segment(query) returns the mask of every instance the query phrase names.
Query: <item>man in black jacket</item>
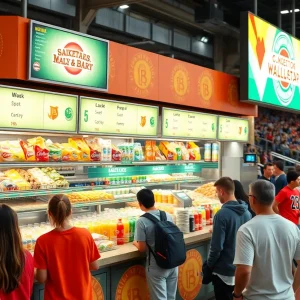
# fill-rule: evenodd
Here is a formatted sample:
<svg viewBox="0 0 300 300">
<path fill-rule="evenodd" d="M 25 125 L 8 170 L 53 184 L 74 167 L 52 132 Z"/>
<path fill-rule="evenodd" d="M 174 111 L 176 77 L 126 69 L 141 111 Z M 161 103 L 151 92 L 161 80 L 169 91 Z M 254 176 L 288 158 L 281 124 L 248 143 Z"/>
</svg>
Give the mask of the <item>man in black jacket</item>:
<svg viewBox="0 0 300 300">
<path fill-rule="evenodd" d="M 234 275 L 235 271 L 235 267 L 233 264 L 235 253 L 236 235 L 239 227 L 251 219 L 251 215 L 245 202 L 236 199 L 234 195 L 234 183 L 232 179 L 228 177 L 223 177 L 215 183 L 216 190 L 219 200 L 223 205 L 220 211 L 215 215 L 214 220 L 212 237 L 210 249 L 207 261 L 207 265 L 211 270 L 213 275 L 212 280 L 214 287 L 216 300 L 232 300 L 235 281 Z"/>
</svg>

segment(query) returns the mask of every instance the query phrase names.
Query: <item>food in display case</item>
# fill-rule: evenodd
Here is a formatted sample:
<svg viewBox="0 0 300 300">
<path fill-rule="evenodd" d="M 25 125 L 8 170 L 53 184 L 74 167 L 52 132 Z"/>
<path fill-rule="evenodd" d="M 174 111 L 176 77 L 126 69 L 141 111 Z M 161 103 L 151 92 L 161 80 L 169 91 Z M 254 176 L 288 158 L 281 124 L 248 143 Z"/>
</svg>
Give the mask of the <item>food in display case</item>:
<svg viewBox="0 0 300 300">
<path fill-rule="evenodd" d="M 50 140 L 47 140 L 46 143 L 46 145 L 49 151 L 49 161 L 52 162 L 61 162 L 62 160 L 62 149 L 56 144 L 52 144 L 54 143 Z"/>
<path fill-rule="evenodd" d="M 55 182 L 39 168 L 32 168 L 27 170 L 28 174 L 31 175 L 32 179 L 39 184 L 40 188 L 43 189 L 47 189 L 56 188 Z"/>
<path fill-rule="evenodd" d="M 54 181 L 56 187 L 68 187 L 69 185 L 68 181 L 60 174 L 54 169 L 49 167 L 45 168 L 40 169 L 50 178 Z"/>
<path fill-rule="evenodd" d="M 39 162 L 49 162 L 49 151 L 46 146 L 45 139 L 40 136 L 39 136 L 27 140 L 28 145 L 34 147 L 35 155 L 35 160 Z"/>
<path fill-rule="evenodd" d="M 110 193 L 103 191 L 83 191 L 81 192 L 75 192 L 68 194 L 68 197 L 71 203 L 75 203 L 90 202 L 98 201 L 113 200 L 114 198 L 114 196 Z"/>
<path fill-rule="evenodd" d="M 204 184 L 200 186 L 196 189 L 195 188 L 195 192 L 203 195 L 207 197 L 214 198 L 216 198 L 216 189 L 214 185 L 214 182 L 210 182 L 205 184 Z"/>
<path fill-rule="evenodd" d="M 159 145 L 159 149 L 164 155 L 167 160 L 177 160 L 177 155 L 176 150 L 170 146 L 172 145 L 168 142 L 161 141 Z"/>
<path fill-rule="evenodd" d="M 35 158 L 35 153 L 34 146 L 33 145 L 29 145 L 26 141 L 20 140 L 20 144 L 23 150 L 25 157 L 26 161 L 35 161 L 36 157 Z"/>
</svg>

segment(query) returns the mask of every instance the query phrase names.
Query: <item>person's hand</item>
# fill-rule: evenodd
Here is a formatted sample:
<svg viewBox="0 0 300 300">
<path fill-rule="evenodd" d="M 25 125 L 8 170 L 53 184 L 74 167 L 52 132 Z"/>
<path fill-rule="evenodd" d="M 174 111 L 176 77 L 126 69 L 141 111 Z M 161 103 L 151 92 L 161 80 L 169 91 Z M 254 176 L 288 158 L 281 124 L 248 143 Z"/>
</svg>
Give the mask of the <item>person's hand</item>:
<svg viewBox="0 0 300 300">
<path fill-rule="evenodd" d="M 137 249 L 138 247 L 138 242 L 136 241 L 134 241 L 133 244 Z"/>
</svg>

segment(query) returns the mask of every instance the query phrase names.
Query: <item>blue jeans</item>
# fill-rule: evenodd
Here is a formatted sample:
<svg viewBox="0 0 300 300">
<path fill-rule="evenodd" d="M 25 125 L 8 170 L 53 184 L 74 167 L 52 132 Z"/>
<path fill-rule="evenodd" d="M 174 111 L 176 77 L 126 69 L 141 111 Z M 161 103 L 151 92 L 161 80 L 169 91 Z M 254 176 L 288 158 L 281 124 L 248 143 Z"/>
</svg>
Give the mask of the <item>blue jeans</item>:
<svg viewBox="0 0 300 300">
<path fill-rule="evenodd" d="M 156 266 L 151 267 L 151 265 L 146 267 L 146 276 L 151 300 L 175 300 L 176 298 L 177 287 L 178 275 L 178 268 L 170 269 L 162 269 Z"/>
</svg>

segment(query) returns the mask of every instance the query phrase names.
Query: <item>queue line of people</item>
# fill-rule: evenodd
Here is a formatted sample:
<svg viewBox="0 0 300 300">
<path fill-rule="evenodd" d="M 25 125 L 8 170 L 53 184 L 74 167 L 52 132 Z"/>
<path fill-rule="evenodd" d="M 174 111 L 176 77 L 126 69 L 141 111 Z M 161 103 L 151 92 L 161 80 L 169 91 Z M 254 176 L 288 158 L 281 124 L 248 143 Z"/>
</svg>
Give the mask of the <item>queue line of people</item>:
<svg viewBox="0 0 300 300">
<path fill-rule="evenodd" d="M 287 186 L 281 189 L 277 196 L 274 184 L 267 178 L 258 180 L 251 184 L 247 196 L 240 182 L 227 177 L 220 178 L 215 184 L 218 198 L 223 205 L 219 212 L 215 215 L 210 249 L 207 261 L 203 264 L 203 284 L 213 282 L 216 300 L 262 300 L 295 299 L 294 293 L 300 288 L 300 270 L 297 269 L 293 277 L 293 260 L 300 265 L 300 232 L 298 228 L 300 207 L 299 196 L 300 174 L 293 170 L 286 173 Z M 74 227 L 71 222 L 72 208 L 68 197 L 64 195 L 56 195 L 48 203 L 48 217 L 54 229 L 38 238 L 33 259 L 29 252 L 23 249 L 17 214 L 6 204 L 0 204 L 0 241 L 1 245 L 0 252 L 0 300 L 30 300 L 34 278 L 41 283 L 45 283 L 45 300 L 54 299 L 64 299 L 93 300 L 90 270 L 98 270 L 98 261 L 100 255 L 90 233 L 84 229 Z M 146 262 L 146 276 L 152 300 L 176 300 L 178 267 L 163 269 L 157 264 L 155 255 L 151 256 L 155 247 L 155 222 L 151 222 L 143 215 L 137 222 L 134 244 L 140 252 L 148 252 L 148 258 Z M 137 196 L 141 209 L 159 220 L 163 214 L 155 208 L 154 194 L 149 189 L 142 189 Z M 166 221 L 172 223 L 172 216 L 165 214 Z"/>
</svg>

